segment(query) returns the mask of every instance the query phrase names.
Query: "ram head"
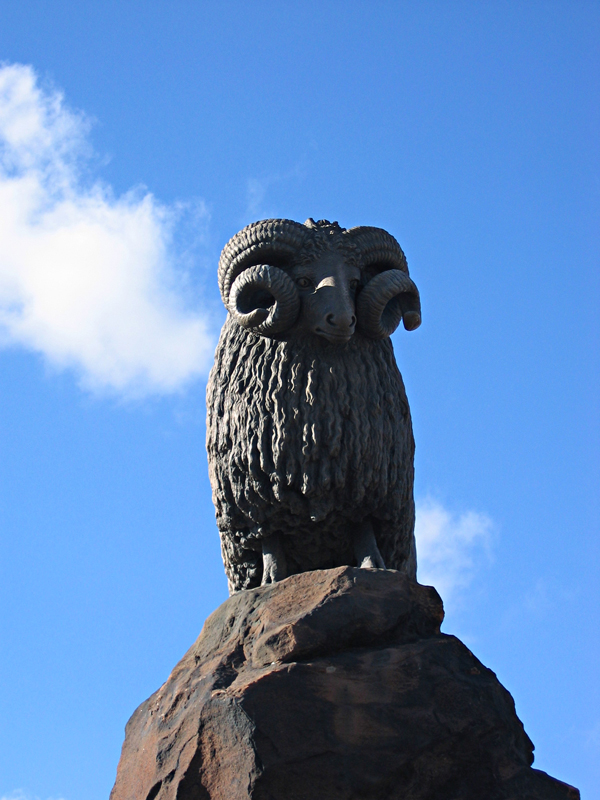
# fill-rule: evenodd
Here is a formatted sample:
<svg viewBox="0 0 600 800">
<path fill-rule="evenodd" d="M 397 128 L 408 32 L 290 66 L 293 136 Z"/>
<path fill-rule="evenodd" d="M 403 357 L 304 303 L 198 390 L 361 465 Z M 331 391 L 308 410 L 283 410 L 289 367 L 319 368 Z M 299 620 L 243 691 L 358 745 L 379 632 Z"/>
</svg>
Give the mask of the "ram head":
<svg viewBox="0 0 600 800">
<path fill-rule="evenodd" d="M 406 330 L 413 330 L 421 324 L 420 294 L 409 276 L 405 255 L 394 237 L 381 228 L 362 226 L 344 230 L 335 222 L 307 220 L 304 224 L 283 219 L 261 221 L 248 226 L 233 237 L 223 251 L 219 265 L 219 286 L 225 306 L 240 326 L 263 336 L 288 340 L 297 336 L 316 336 L 339 346 L 347 343 L 356 331 L 370 338 L 379 339 L 390 336 L 402 320 Z"/>
</svg>

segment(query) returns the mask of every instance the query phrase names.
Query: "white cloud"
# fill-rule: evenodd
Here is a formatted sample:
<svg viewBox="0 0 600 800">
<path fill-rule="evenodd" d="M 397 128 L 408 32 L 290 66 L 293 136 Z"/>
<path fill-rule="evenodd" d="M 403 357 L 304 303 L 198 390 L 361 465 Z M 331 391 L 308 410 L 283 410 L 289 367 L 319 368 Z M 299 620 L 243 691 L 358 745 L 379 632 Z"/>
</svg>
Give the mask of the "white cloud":
<svg viewBox="0 0 600 800">
<path fill-rule="evenodd" d="M 157 202 L 151 194 L 137 190 L 116 198 L 110 188 L 98 182 L 88 185 L 82 177 L 91 152 L 87 139 L 89 124 L 85 117 L 66 108 L 61 92 L 41 88 L 33 68 L 22 65 L 0 66 L 0 346 L 20 345 L 42 354 L 51 365 L 76 369 L 85 387 L 132 395 L 173 392 L 192 379 L 206 372 L 212 358 L 214 344 L 206 314 L 190 310 L 185 303 L 185 275 L 178 258 L 173 233 L 181 207 L 168 207 Z"/>
<path fill-rule="evenodd" d="M 453 514 L 437 501 L 431 498 L 427 498 L 417 503 L 415 535 L 417 542 L 418 580 L 422 584 L 435 586 L 445 603 L 453 602 L 461 591 L 470 584 L 479 568 L 490 559 L 491 538 L 493 527 L 492 521 L 487 515 L 470 510 L 458 515 Z"/>
</svg>

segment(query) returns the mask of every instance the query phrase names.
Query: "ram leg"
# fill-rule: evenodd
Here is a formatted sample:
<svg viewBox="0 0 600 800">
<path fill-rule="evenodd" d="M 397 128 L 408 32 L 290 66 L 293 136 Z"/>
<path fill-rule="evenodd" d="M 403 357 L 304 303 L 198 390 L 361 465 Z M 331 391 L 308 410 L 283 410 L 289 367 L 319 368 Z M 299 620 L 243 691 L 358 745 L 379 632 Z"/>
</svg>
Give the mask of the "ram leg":
<svg viewBox="0 0 600 800">
<path fill-rule="evenodd" d="M 262 585 L 274 583 L 283 580 L 287 575 L 287 567 L 285 555 L 282 542 L 282 538 L 280 534 L 275 534 L 262 540 L 263 572 Z"/>
<path fill-rule="evenodd" d="M 366 520 L 356 531 L 354 537 L 354 550 L 357 566 L 361 568 L 374 568 L 385 569 L 386 567 L 376 542 L 373 526 L 370 520 Z"/>
</svg>

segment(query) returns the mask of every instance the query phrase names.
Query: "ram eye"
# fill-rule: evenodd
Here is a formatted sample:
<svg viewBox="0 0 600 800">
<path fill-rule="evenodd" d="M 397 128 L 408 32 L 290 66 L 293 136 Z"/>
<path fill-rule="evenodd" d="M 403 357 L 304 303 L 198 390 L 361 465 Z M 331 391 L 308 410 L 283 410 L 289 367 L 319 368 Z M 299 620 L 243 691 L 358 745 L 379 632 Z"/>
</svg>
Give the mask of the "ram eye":
<svg viewBox="0 0 600 800">
<path fill-rule="evenodd" d="M 306 277 L 301 277 L 296 280 L 298 286 L 302 288 L 308 288 L 312 286 L 312 283 L 310 279 Z"/>
<path fill-rule="evenodd" d="M 352 279 L 349 284 L 351 289 L 354 291 L 358 289 L 360 282 L 358 279 Z"/>
</svg>

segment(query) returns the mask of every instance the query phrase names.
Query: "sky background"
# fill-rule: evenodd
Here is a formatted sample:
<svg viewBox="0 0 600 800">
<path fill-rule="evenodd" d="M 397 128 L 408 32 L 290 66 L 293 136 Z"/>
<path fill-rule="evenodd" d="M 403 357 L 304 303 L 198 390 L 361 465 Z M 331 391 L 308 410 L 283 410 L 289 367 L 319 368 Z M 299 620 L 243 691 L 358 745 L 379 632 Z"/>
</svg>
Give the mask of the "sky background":
<svg viewBox="0 0 600 800">
<path fill-rule="evenodd" d="M 579 787 L 585 799 L 600 798 L 599 565 L 599 216 L 598 145 L 600 6 L 597 2 L 243 2 L 0 1 L 0 799 L 106 800 L 115 777 L 126 720 L 159 685 L 198 635 L 205 617 L 228 597 L 210 494 L 204 445 L 205 381 L 224 314 L 215 282 L 220 248 L 244 225 L 263 217 L 328 218 L 345 226 L 378 225 L 397 236 L 423 301 L 423 326 L 413 334 L 400 330 L 392 337 L 410 401 L 415 428 L 420 580 L 436 584 L 446 602 L 445 632 L 458 634 L 509 690 L 536 749 L 535 766 Z"/>
</svg>

